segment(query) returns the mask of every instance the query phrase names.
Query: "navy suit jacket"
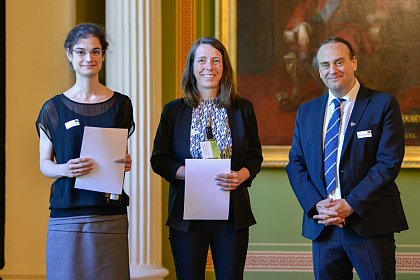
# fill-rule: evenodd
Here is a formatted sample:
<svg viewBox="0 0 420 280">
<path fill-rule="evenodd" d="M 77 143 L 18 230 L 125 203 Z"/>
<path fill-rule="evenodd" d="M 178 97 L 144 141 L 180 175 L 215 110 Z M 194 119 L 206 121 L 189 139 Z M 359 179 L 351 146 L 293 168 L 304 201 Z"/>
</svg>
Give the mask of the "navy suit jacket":
<svg viewBox="0 0 420 280">
<path fill-rule="evenodd" d="M 339 175 L 342 198 L 346 200 L 355 212 L 346 219 L 346 223 L 351 226 L 360 236 L 373 236 L 393 233 L 408 229 L 407 223 L 400 198 L 400 194 L 395 181 L 399 173 L 404 154 L 404 130 L 400 110 L 397 100 L 391 95 L 383 93 L 361 86 L 357 96 L 345 135 L 342 150 L 339 168 Z M 314 240 L 320 235 L 325 226 L 317 223 L 312 217 L 317 214 L 316 204 L 327 197 L 323 172 L 323 132 L 324 114 L 328 97 L 328 93 L 320 97 L 301 105 L 297 113 L 294 135 L 289 157 L 289 162 L 286 168 L 291 186 L 304 212 L 302 234 L 307 238 Z M 370 130 L 373 137 L 359 138 L 356 132 Z"/>
<path fill-rule="evenodd" d="M 151 160 L 152 170 L 170 182 L 168 214 L 167 225 L 178 230 L 187 231 L 189 226 L 189 221 L 183 219 L 184 203 L 184 193 L 185 181 L 175 179 L 176 173 L 179 167 L 185 165 L 185 159 L 191 158 L 190 151 L 190 135 L 192 116 L 192 107 L 187 104 L 184 99 L 176 99 L 165 105 L 162 113 L 160 122 L 156 133 Z M 246 166 L 250 173 L 250 178 L 244 182 L 236 189 L 230 193 L 230 208 L 233 212 L 234 225 L 236 230 L 246 228 L 256 223 L 255 219 L 252 212 L 248 190 L 252 181 L 260 171 L 263 160 L 261 146 L 258 134 L 257 123 L 252 103 L 245 99 L 238 97 L 227 110 L 228 117 L 232 140 L 232 148 L 231 169 L 236 171 Z"/>
</svg>

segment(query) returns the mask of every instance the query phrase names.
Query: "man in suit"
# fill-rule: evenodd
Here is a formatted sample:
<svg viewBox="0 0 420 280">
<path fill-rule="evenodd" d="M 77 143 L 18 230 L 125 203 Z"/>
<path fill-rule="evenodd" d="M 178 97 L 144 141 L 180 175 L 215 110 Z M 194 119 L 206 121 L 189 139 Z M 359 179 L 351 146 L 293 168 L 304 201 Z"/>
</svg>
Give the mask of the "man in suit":
<svg viewBox="0 0 420 280">
<path fill-rule="evenodd" d="M 292 188 L 303 210 L 303 236 L 312 240 L 314 271 L 316 279 L 352 279 L 354 267 L 361 279 L 395 279 L 395 244 L 394 233 L 408 229 L 399 191 L 395 181 L 399 173 L 404 154 L 404 130 L 398 102 L 393 96 L 367 88 L 360 84 L 355 75 L 357 68 L 357 58 L 350 43 L 339 37 L 332 37 L 322 42 L 313 61 L 322 80 L 329 90 L 322 96 L 300 106 L 297 115 L 293 141 L 289 155 L 289 162 L 286 168 Z M 337 128 L 335 135 L 330 132 Z"/>
</svg>

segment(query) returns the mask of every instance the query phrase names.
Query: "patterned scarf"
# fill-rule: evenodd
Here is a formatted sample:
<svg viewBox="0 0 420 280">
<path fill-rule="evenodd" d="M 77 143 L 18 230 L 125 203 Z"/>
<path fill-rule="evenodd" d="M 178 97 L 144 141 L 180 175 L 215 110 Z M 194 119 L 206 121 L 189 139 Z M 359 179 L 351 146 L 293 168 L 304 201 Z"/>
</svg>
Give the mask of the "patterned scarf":
<svg viewBox="0 0 420 280">
<path fill-rule="evenodd" d="M 232 142 L 231 133 L 228 120 L 226 108 L 217 106 L 218 102 L 219 102 L 217 98 L 205 99 L 201 100 L 199 105 L 195 108 L 193 108 L 190 138 L 190 151 L 193 159 L 201 159 L 202 155 L 200 146 L 200 142 L 206 141 L 206 127 L 209 126 L 212 128 L 214 138 L 221 153 L 221 159 L 229 159 L 232 155 Z"/>
</svg>

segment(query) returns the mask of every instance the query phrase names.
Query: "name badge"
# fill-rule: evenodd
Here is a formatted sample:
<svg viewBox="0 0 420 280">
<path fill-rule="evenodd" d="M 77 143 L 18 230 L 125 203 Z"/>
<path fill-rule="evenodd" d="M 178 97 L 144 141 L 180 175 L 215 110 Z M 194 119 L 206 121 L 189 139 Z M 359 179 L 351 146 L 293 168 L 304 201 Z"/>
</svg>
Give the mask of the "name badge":
<svg viewBox="0 0 420 280">
<path fill-rule="evenodd" d="M 220 159 L 220 152 L 218 148 L 217 144 L 214 139 L 211 139 L 211 140 L 200 142 L 200 145 L 203 159 Z"/>
<path fill-rule="evenodd" d="M 200 145 L 202 154 L 202 158 L 205 159 L 209 159 L 214 158 L 210 141 L 202 141 L 204 142 L 200 142 Z"/>
<path fill-rule="evenodd" d="M 74 119 L 74 120 L 69 121 L 65 123 L 65 126 L 67 130 L 68 130 L 73 127 L 81 125 L 80 124 L 78 119 Z"/>
<path fill-rule="evenodd" d="M 366 131 L 361 131 L 357 132 L 357 135 L 358 139 L 366 138 L 370 138 L 372 137 L 372 133 L 371 130 L 364 130 Z"/>
</svg>

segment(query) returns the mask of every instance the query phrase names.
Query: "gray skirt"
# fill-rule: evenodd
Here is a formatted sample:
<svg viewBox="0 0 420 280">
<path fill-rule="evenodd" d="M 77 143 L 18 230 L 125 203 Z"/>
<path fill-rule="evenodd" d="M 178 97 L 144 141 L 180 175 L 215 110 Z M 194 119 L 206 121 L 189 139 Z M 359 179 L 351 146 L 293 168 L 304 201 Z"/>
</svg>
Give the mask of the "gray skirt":
<svg viewBox="0 0 420 280">
<path fill-rule="evenodd" d="M 114 280 L 123 280 L 130 279 L 129 270 L 128 231 L 128 220 L 126 215 L 111 215 L 109 216 L 86 216 L 62 218 L 50 218 L 48 227 L 46 259 L 47 267 L 47 280 Z"/>
</svg>

